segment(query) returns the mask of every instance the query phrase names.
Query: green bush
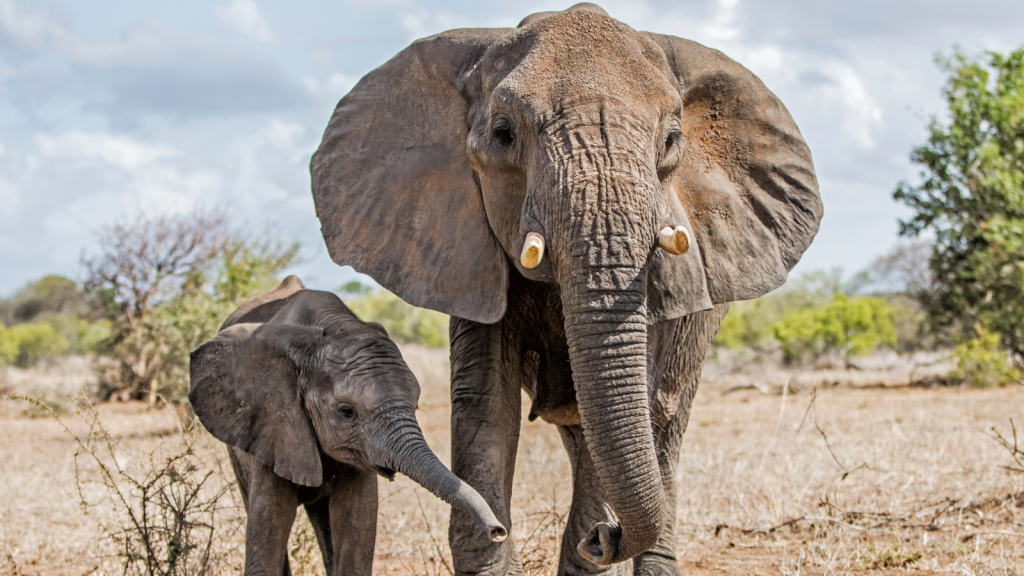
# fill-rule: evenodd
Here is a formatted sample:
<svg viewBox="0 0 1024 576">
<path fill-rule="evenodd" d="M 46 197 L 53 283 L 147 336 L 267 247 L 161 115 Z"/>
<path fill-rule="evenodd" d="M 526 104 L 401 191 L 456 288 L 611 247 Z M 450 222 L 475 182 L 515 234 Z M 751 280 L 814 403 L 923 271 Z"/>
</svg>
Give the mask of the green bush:
<svg viewBox="0 0 1024 576">
<path fill-rule="evenodd" d="M 844 281 L 842 268 L 836 268 L 829 271 L 818 270 L 803 273 L 791 279 L 780 289 L 754 300 L 732 303 L 715 340 L 715 346 L 737 350 L 748 349 L 758 353 L 771 351 L 777 348 L 778 342 L 775 337 L 775 328 L 787 315 L 799 310 L 814 309 L 828 305 L 835 294 L 856 292 L 867 281 L 864 273 L 857 274 Z"/>
<path fill-rule="evenodd" d="M 109 336 L 109 322 L 103 321 L 91 322 L 75 314 L 65 314 L 43 313 L 36 317 L 37 323 L 45 323 L 49 325 L 68 342 L 67 354 L 88 354 L 95 351 L 97 344 Z"/>
<path fill-rule="evenodd" d="M 1001 346 L 999 333 L 991 331 L 980 325 L 976 327 L 977 336 L 957 346 L 952 357 L 957 361 L 957 367 L 948 375 L 954 383 L 968 385 L 981 388 L 998 387 L 1020 382 L 1021 373 L 1013 367 L 1009 355 Z"/>
<path fill-rule="evenodd" d="M 390 292 L 383 291 L 358 298 L 346 298 L 345 303 L 360 319 L 379 323 L 384 326 L 391 338 L 398 342 L 419 344 L 429 347 L 445 347 L 449 344 L 448 317 L 442 313 L 412 306 Z M 345 294 L 353 293 L 352 287 L 348 285 L 342 288 Z"/>
<path fill-rule="evenodd" d="M 48 323 L 38 323 L 20 324 L 6 329 L 7 337 L 10 341 L 16 350 L 14 363 L 21 367 L 27 367 L 68 353 L 69 345 L 67 340 Z"/>
<path fill-rule="evenodd" d="M 715 339 L 715 345 L 733 350 L 752 349 L 759 350 L 769 347 L 773 341 L 773 327 L 782 318 L 784 305 L 779 298 L 763 297 L 755 300 L 738 302 L 731 305 L 728 313 L 724 319 Z"/>
<path fill-rule="evenodd" d="M 6 366 L 14 363 L 17 358 L 19 348 L 14 335 L 11 330 L 2 323 L 0 323 L 0 366 Z"/>
<path fill-rule="evenodd" d="M 838 353 L 844 358 L 868 353 L 880 346 L 894 347 L 897 343 L 892 321 L 892 310 L 886 302 L 879 298 L 851 297 L 842 293 L 834 295 L 829 303 L 823 307 L 802 309 L 787 313 L 773 329 L 775 338 L 781 343 L 785 359 L 791 362 L 810 356 L 817 358 L 829 353 Z"/>
</svg>

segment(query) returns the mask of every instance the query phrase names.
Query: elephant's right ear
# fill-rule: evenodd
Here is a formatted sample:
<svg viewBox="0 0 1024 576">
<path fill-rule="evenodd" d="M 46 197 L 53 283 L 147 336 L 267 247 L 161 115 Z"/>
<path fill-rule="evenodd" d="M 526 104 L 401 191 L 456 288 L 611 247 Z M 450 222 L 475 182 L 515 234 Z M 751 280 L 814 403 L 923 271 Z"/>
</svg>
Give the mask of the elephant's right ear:
<svg viewBox="0 0 1024 576">
<path fill-rule="evenodd" d="M 688 40 L 659 34 L 648 34 L 648 38 L 661 48 L 670 71 L 678 83 L 683 105 L 681 133 L 687 147 L 682 159 L 666 184 L 675 192 L 691 222 L 694 243 L 699 250 L 711 303 L 721 303 L 756 298 L 780 286 L 816 235 L 823 211 L 810 150 L 784 104 L 750 71 L 720 52 Z M 686 312 L 707 304 L 686 291 L 696 277 L 691 261 L 681 258 L 666 258 L 659 273 L 665 285 L 677 287 L 678 299 L 669 294 L 659 295 L 662 307 Z"/>
<path fill-rule="evenodd" d="M 455 30 L 417 41 L 365 77 L 338 104 L 311 163 L 312 190 L 324 238 L 333 261 L 365 273 L 409 303 L 478 322 L 493 323 L 504 315 L 509 277 L 507 258 L 488 225 L 480 192 L 467 156 L 469 102 L 459 92 L 457 80 L 478 61 L 490 44 L 510 31 L 497 29 L 477 30 Z"/>
<path fill-rule="evenodd" d="M 323 332 L 320 328 L 290 325 L 238 324 L 224 330 L 191 353 L 189 399 L 198 418 L 213 436 L 250 454 L 281 477 L 305 486 L 319 486 L 322 482 L 322 467 L 317 440 L 303 407 L 295 366 L 288 356 L 296 357 L 313 345 Z"/>
</svg>

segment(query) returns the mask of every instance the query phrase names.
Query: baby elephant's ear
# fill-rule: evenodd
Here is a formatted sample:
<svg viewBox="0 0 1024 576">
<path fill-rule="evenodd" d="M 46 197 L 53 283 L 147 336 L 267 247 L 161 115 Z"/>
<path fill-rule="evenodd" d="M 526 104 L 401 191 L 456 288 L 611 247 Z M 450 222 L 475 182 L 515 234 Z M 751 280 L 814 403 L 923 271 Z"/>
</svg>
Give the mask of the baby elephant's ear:
<svg viewBox="0 0 1024 576">
<path fill-rule="evenodd" d="M 314 345 L 323 332 L 318 328 L 289 325 L 238 324 L 224 330 L 191 353 L 190 370 L 191 383 L 189 398 L 197 416 L 213 436 L 250 454 L 281 477 L 305 486 L 319 486 L 322 482 L 322 467 L 316 438 L 304 409 L 297 380 L 297 372 L 291 359 Z"/>
</svg>

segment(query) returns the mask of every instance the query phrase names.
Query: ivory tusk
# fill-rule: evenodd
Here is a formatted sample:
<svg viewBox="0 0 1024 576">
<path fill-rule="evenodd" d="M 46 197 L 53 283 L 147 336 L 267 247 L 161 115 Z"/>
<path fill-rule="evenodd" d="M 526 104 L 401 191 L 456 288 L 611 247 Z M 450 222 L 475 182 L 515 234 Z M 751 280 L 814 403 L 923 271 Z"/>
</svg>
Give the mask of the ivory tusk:
<svg viewBox="0 0 1024 576">
<path fill-rule="evenodd" d="M 545 246 L 544 239 L 539 233 L 533 232 L 529 232 L 526 236 L 521 255 L 521 263 L 524 268 L 532 269 L 539 265 L 544 256 Z"/>
<path fill-rule="evenodd" d="M 683 255 L 689 250 L 690 238 L 688 231 L 682 226 L 666 227 L 659 232 L 659 246 L 665 251 L 673 255 Z"/>
</svg>

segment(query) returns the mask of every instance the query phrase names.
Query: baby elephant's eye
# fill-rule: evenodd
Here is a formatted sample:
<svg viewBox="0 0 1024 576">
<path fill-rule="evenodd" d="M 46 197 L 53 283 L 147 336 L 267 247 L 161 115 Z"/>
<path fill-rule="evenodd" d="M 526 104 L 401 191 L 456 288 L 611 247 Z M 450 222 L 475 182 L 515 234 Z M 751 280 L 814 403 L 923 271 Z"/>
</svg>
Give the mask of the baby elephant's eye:
<svg viewBox="0 0 1024 576">
<path fill-rule="evenodd" d="M 350 404 L 346 403 L 341 403 L 336 406 L 336 410 L 343 420 L 355 420 L 357 417 L 357 412 L 355 408 Z"/>
</svg>

